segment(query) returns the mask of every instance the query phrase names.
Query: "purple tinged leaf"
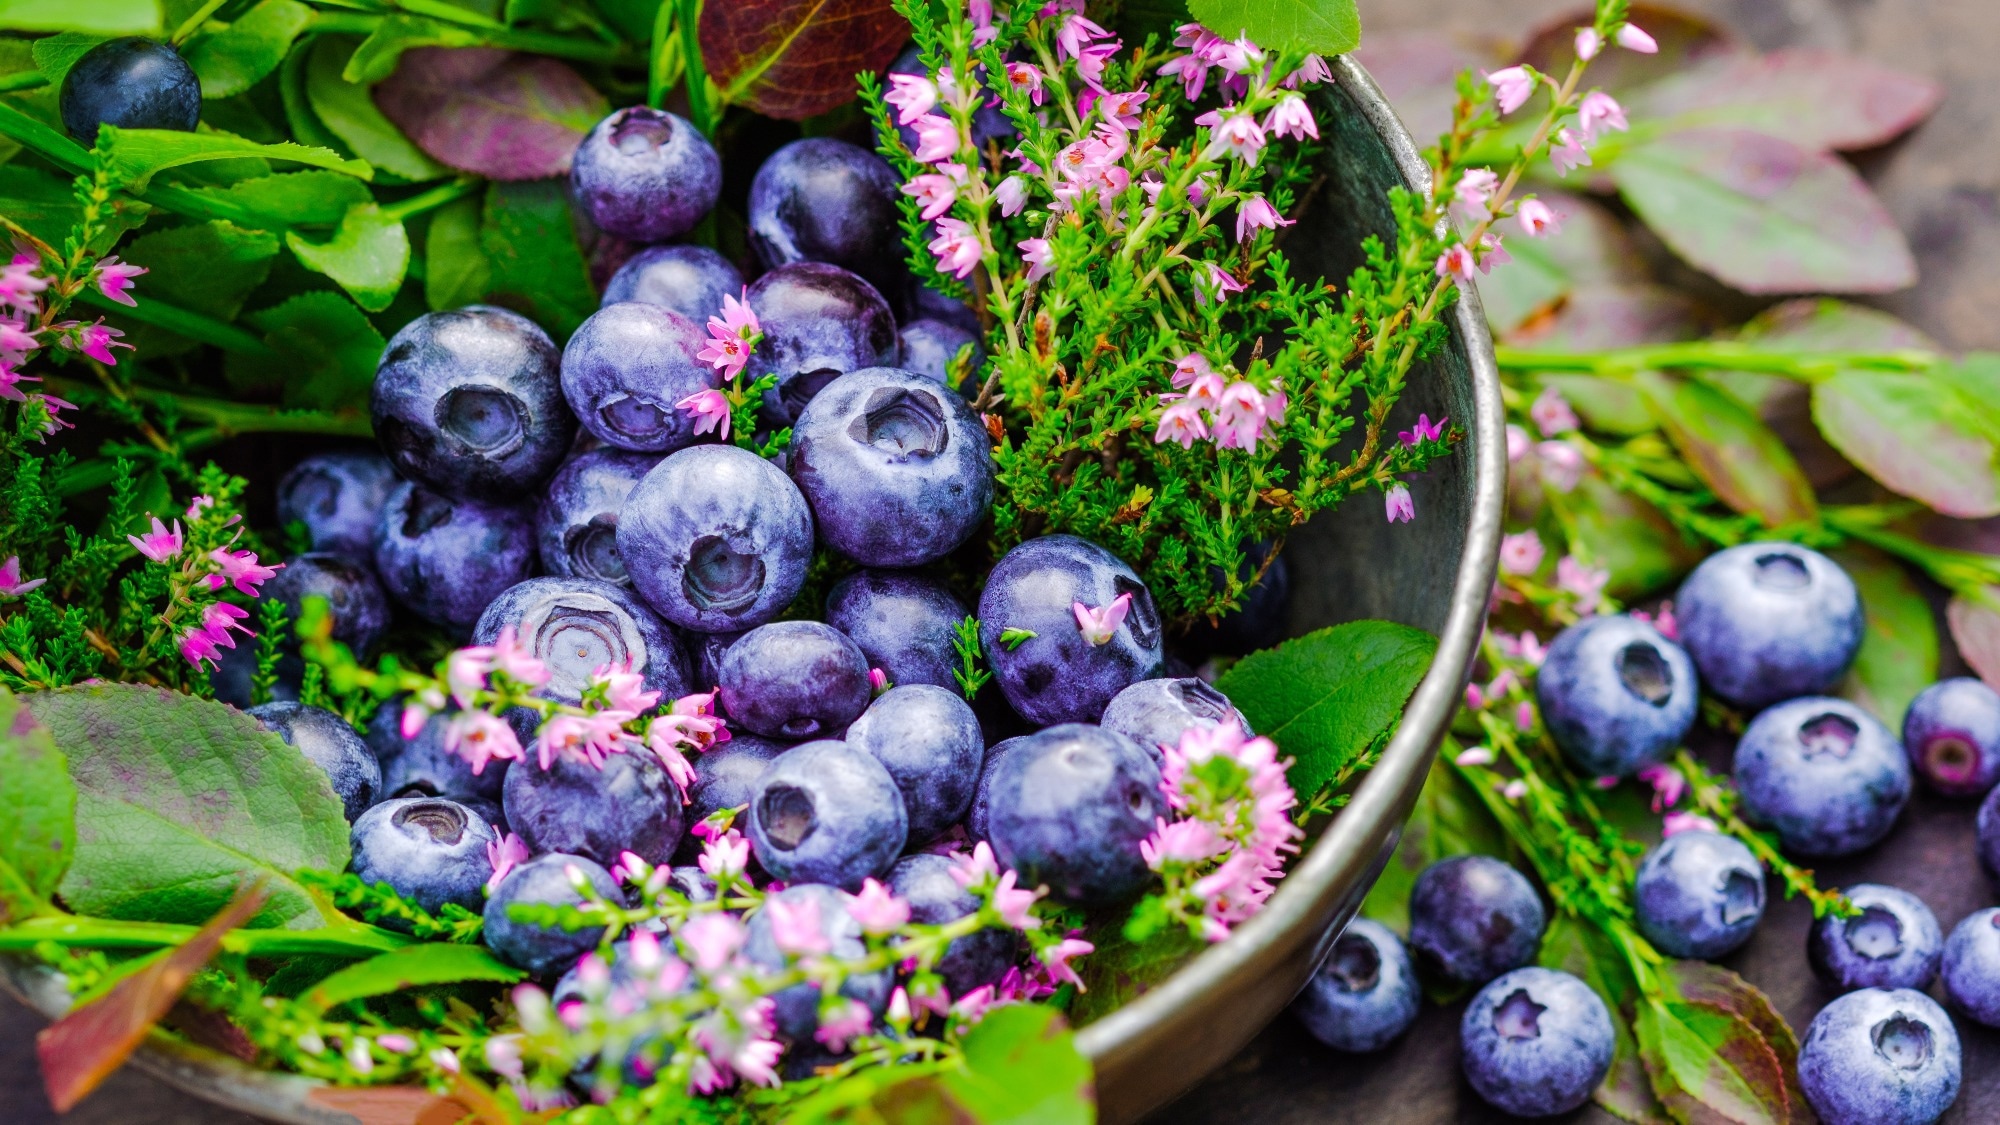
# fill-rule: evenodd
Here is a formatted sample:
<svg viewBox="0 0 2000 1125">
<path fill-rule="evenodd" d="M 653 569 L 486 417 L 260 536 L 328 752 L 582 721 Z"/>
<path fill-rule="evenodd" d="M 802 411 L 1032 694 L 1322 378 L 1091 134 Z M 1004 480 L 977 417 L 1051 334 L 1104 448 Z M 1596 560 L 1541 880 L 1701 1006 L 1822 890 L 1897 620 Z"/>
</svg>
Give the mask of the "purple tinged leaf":
<svg viewBox="0 0 2000 1125">
<path fill-rule="evenodd" d="M 1952 639 L 1967 663 L 1988 685 L 2000 690 L 2000 587 L 1987 586 L 1974 595 L 1959 593 L 1947 605 L 1947 622 Z"/>
<path fill-rule="evenodd" d="M 1658 1095 L 1676 1121 L 1716 1121 L 1747 1125 L 1786 1125 L 1790 1112 L 1783 1067 L 1774 1049 L 1750 1020 L 1729 1008 L 1706 1002 L 1646 998 L 1639 1003 L 1635 1023 L 1640 1057 Z"/>
<path fill-rule="evenodd" d="M 730 0 L 701 6 L 698 36 L 704 61 L 726 104 L 745 106 L 765 115 L 794 121 L 826 112 L 856 97 L 855 74 L 862 71 L 878 71 L 890 62 L 909 37 L 909 26 L 887 0 Z"/>
<path fill-rule="evenodd" d="M 453 49 L 426 47 L 405 52 L 394 73 L 374 89 L 377 105 L 419 148 L 446 165 L 501 181 L 534 180 L 566 175 L 576 147 L 590 128 L 609 110 L 608 101 L 565 64 L 550 58 L 490 48 Z"/>
<path fill-rule="evenodd" d="M 1866 708 L 1894 729 L 1899 729 L 1903 716 L 1914 697 L 1937 679 L 1940 649 L 1938 632 L 1929 601 L 1903 566 L 1874 549 L 1851 545 L 1833 553 L 1833 557 L 1852 578 L 1860 592 L 1865 615 L 1865 629 L 1860 650 L 1838 693 Z"/>
<path fill-rule="evenodd" d="M 1897 72 L 1860 58 L 1800 47 L 1759 57 L 1738 55 L 1709 58 L 1665 80 L 1635 92 L 1629 110 L 1670 130 L 1680 124 L 1741 127 L 1776 135 L 1809 149 L 1856 150 L 1883 144 L 1918 124 L 1934 110 L 1942 96 L 1942 87 L 1927 78 Z"/>
<path fill-rule="evenodd" d="M 1823 435 L 1841 453 L 1890 490 L 1922 501 L 1944 515 L 1973 519 L 2000 514 L 2000 469 L 1996 469 L 1996 446 L 1991 436 L 1981 431 L 1973 417 L 1974 408 L 1931 375 L 1849 369 L 1816 384 L 1813 389 L 1813 417 Z"/>
<path fill-rule="evenodd" d="M 1666 433 L 1699 478 L 1734 510 L 1759 517 L 1770 527 L 1816 519 L 1817 505 L 1811 486 L 1787 448 L 1747 407 L 1721 390 L 1704 382 L 1678 379 L 1657 373 L 1643 373 L 1635 379 Z"/>
</svg>

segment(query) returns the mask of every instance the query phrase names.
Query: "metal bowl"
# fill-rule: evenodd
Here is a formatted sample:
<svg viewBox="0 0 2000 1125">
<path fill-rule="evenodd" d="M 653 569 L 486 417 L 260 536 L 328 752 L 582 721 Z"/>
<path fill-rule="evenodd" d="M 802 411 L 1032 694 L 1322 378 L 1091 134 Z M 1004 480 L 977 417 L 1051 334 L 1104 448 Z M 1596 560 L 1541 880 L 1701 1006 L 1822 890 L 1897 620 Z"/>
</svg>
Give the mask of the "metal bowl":
<svg viewBox="0 0 2000 1125">
<path fill-rule="evenodd" d="M 1149 992 L 1077 1033 L 1079 1045 L 1095 1066 L 1101 1121 L 1132 1122 L 1178 1095 L 1238 1052 L 1303 986 L 1388 860 L 1457 704 L 1481 629 L 1495 572 L 1506 476 L 1503 411 L 1491 342 L 1476 294 L 1465 293 L 1450 314 L 1451 330 L 1444 352 L 1415 371 L 1390 424 L 1407 426 L 1419 412 L 1456 419 L 1472 439 L 1413 485 L 1417 521 L 1391 526 L 1366 494 L 1306 526 L 1286 547 L 1294 574 L 1291 630 L 1295 634 L 1347 620 L 1384 617 L 1428 630 L 1441 638 L 1433 664 L 1415 692 L 1379 763 L 1279 886 L 1263 912 Z M 1284 246 L 1302 272 L 1342 280 L 1359 264 L 1362 237 L 1394 238 L 1387 194 L 1392 187 L 1427 189 L 1427 166 L 1374 82 L 1357 63 L 1343 57 L 1332 62 L 1336 80 L 1315 94 L 1326 154 L 1323 179 L 1298 226 L 1288 230 Z M 227 1056 L 157 1034 L 132 1057 L 138 1069 L 213 1103 L 287 1125 L 359 1125 L 361 1117 L 328 1104 L 326 1088 L 311 1079 L 257 1070 Z M 0 985 L 53 1018 L 67 1008 L 67 998 L 52 973 L 16 959 L 0 959 Z"/>
</svg>

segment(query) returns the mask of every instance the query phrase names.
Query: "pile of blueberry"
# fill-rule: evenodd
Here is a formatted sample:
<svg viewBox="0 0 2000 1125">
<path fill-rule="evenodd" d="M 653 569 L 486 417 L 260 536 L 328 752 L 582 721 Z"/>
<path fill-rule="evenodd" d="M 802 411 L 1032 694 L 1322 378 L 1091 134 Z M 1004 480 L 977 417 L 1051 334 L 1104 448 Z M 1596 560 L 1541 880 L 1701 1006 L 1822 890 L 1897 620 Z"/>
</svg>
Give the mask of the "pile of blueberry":
<svg viewBox="0 0 2000 1125">
<path fill-rule="evenodd" d="M 1786 852 L 1802 857 L 1844 857 L 1886 837 L 1911 794 L 1913 774 L 1948 797 L 1985 797 L 1978 818 L 1978 860 L 2000 888 L 2000 695 L 1976 679 L 1950 679 L 1926 688 L 1909 707 L 1900 740 L 1865 710 L 1831 695 L 1860 648 L 1863 610 L 1853 581 L 1830 558 L 1790 543 L 1752 543 L 1720 552 L 1695 568 L 1675 597 L 1680 643 L 1633 615 L 1591 617 L 1563 632 L 1550 647 L 1535 686 L 1544 723 L 1569 761 L 1589 776 L 1630 777 L 1678 747 L 1695 722 L 1700 687 L 1754 715 L 1734 750 L 1733 779 L 1745 818 L 1775 834 Z M 1293 1010 L 1318 1039 L 1343 1052 L 1376 1051 L 1401 1034 L 1417 1017 L 1420 972 L 1442 985 L 1480 987 L 1461 1020 L 1463 1071 L 1480 1096 L 1509 1113 L 1533 1116 L 1566 1112 L 1587 1100 L 1611 1066 L 1614 1033 L 1606 1005 L 1582 980 L 1534 966 L 1546 922 L 1545 906 L 1527 877 L 1497 858 L 1463 856 L 1439 861 L 1421 873 L 1411 894 L 1409 946 L 1381 924 L 1357 919 L 1340 938 Z M 1846 888 L 1856 913 L 1822 918 L 1811 929 L 1806 958 L 1819 978 L 1844 993 L 1816 1016 L 1801 1043 L 1798 1072 L 1807 1099 L 1827 1125 L 1922 1123 L 1938 1118 L 1958 1095 L 1961 1061 L 1957 1032 L 1945 1009 L 1923 991 L 1941 977 L 1945 999 L 1968 1019 L 2000 1028 L 2000 909 L 1979 910 L 1946 936 L 1932 912 L 1908 891 L 1872 884 Z M 1746 943 L 1766 909 L 1764 870 L 1750 849 L 1734 838 L 1699 828 L 1672 833 L 1641 859 L 1631 897 L 1639 930 L 1661 953 L 1674 958 L 1720 959 Z"/>
</svg>

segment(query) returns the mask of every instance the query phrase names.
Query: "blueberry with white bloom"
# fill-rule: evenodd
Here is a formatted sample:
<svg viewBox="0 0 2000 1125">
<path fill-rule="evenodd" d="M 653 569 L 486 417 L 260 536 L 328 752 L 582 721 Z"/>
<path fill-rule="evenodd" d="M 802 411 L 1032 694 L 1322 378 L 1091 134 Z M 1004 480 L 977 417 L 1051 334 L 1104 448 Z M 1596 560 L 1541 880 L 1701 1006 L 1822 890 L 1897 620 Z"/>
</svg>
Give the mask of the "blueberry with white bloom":
<svg viewBox="0 0 2000 1125">
<path fill-rule="evenodd" d="M 1350 922 L 1314 976 L 1290 1006 L 1293 1013 L 1317 1039 L 1338 1051 L 1361 1053 L 1379 1050 L 1407 1030 L 1418 1014 L 1421 994 L 1408 953 L 1401 939 L 1381 923 L 1358 918 Z"/>
</svg>

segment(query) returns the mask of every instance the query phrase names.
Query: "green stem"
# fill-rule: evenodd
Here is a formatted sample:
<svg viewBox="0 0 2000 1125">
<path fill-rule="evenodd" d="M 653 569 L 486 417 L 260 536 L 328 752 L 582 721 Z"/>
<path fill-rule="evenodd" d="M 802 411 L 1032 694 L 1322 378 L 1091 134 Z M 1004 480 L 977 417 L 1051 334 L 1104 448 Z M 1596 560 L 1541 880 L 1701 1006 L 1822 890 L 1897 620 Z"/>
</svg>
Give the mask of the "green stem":
<svg viewBox="0 0 2000 1125">
<path fill-rule="evenodd" d="M 668 56 L 670 45 L 675 44 L 675 15 L 678 5 L 671 3 L 661 3 L 656 12 L 649 47 L 647 105 L 656 109 L 663 107 L 666 92 L 677 76 L 669 72 L 672 68 Z"/>
<path fill-rule="evenodd" d="M 1615 378 L 1656 370 L 1736 370 L 1782 375 L 1808 382 L 1827 378 L 1842 370 L 1926 371 L 1942 360 L 1936 353 L 1920 350 L 1877 352 L 1782 352 L 1734 341 L 1700 341 L 1583 352 L 1544 351 L 1504 346 L 1495 347 L 1496 358 L 1502 370 L 1526 372 L 1575 372 Z"/>
<path fill-rule="evenodd" d="M 699 41 L 698 29 L 703 0 L 673 0 L 682 43 L 684 80 L 689 102 L 689 119 L 703 136 L 712 136 L 716 122 L 708 96 L 708 82 Z"/>
<path fill-rule="evenodd" d="M 130 922 L 65 915 L 32 918 L 0 931 L 0 952 L 29 952 L 42 941 L 53 941 L 71 948 L 122 949 L 150 949 L 182 945 L 196 934 L 199 927 L 166 923 Z M 362 959 L 408 946 L 416 940 L 380 928 L 350 922 L 315 930 L 234 930 L 223 936 L 223 950 L 248 956 L 277 956 L 312 954 Z"/>
<path fill-rule="evenodd" d="M 191 339 L 227 350 L 268 357 L 274 354 L 262 339 L 239 327 L 206 315 L 178 308 L 149 299 L 132 308 L 113 301 L 93 288 L 87 288 L 77 295 L 81 302 L 112 312 L 125 319 L 163 329 Z"/>
<path fill-rule="evenodd" d="M 485 181 L 475 176 L 462 176 L 454 180 L 398 202 L 382 207 L 382 213 L 389 218 L 400 221 L 442 206 L 472 193 L 480 188 Z"/>
<path fill-rule="evenodd" d="M 128 389 L 131 397 L 142 402 L 171 405 L 178 418 L 204 425 L 208 428 L 181 433 L 182 447 L 207 443 L 240 434 L 270 432 L 314 433 L 341 436 L 369 437 L 372 433 L 366 415 L 356 413 L 295 410 L 183 394 L 136 384 Z M 89 384 L 51 376 L 46 385 L 60 395 L 89 394 L 97 390 Z"/>
<path fill-rule="evenodd" d="M 179 46 L 189 38 L 218 10 L 225 4 L 228 0 L 209 0 L 189 16 L 174 32 L 170 38 L 171 45 Z"/>
<path fill-rule="evenodd" d="M 35 88 L 48 84 L 47 77 L 37 70 L 27 70 L 0 77 L 0 93 Z"/>
</svg>

